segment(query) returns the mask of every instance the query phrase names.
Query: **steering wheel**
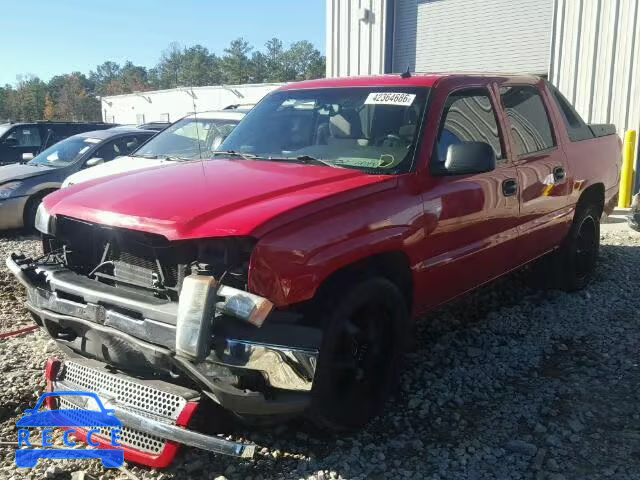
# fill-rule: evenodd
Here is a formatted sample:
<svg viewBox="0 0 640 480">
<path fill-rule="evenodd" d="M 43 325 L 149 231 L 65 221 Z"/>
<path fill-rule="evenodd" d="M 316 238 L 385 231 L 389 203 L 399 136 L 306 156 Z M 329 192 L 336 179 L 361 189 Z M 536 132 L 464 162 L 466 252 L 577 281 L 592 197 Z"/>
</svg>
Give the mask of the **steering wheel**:
<svg viewBox="0 0 640 480">
<path fill-rule="evenodd" d="M 376 139 L 374 143 L 377 146 L 391 147 L 404 146 L 409 143 L 401 137 L 395 134 L 387 134 Z"/>
</svg>

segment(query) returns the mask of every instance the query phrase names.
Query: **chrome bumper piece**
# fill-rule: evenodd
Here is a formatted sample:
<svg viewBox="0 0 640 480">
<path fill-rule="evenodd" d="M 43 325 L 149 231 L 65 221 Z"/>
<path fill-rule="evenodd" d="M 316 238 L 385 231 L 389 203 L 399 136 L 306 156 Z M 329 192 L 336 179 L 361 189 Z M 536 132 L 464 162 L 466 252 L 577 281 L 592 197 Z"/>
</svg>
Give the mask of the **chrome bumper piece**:
<svg viewBox="0 0 640 480">
<path fill-rule="evenodd" d="M 27 307 L 36 314 L 40 311 L 53 313 L 52 317 L 65 317 L 89 322 L 102 330 L 108 327 L 145 342 L 161 346 L 171 351 L 175 348 L 177 304 L 140 295 L 131 294 L 125 297 L 115 288 L 76 274 L 63 267 L 51 266 L 36 266 L 34 273 L 42 279 L 41 286 L 36 285 L 29 274 L 10 256 L 6 261 L 7 267 L 27 289 Z M 318 349 L 300 348 L 235 338 L 216 339 L 217 346 L 205 361 L 229 367 L 258 371 L 262 373 L 268 385 L 278 389 L 307 392 L 311 390 L 317 362 Z M 136 312 L 136 317 L 124 314 L 122 310 Z M 74 301 L 64 298 L 65 294 L 73 296 Z"/>
</svg>

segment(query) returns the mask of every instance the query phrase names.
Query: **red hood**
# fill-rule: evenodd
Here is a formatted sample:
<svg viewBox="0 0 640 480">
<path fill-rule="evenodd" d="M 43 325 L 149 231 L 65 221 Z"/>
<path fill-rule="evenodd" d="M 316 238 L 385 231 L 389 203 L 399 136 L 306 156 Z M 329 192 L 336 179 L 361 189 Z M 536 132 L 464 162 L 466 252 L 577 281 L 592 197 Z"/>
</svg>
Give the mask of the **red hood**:
<svg viewBox="0 0 640 480">
<path fill-rule="evenodd" d="M 243 160 L 213 160 L 202 162 L 191 162 L 129 173 L 79 184 L 46 196 L 45 204 L 52 214 L 67 216 L 91 222 L 159 234 L 171 240 L 225 236 L 260 236 L 275 227 L 332 205 L 379 190 L 393 187 L 396 183 L 394 177 L 369 175 L 353 170 L 278 162 Z"/>
</svg>

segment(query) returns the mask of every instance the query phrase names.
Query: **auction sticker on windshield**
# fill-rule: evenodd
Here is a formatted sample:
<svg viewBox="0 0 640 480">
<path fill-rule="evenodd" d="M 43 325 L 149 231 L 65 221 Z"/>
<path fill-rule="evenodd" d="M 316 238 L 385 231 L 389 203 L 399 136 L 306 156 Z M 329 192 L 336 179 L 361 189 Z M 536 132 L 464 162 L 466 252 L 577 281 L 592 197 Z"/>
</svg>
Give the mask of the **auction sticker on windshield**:
<svg viewBox="0 0 640 480">
<path fill-rule="evenodd" d="M 410 106 L 414 101 L 417 95 L 413 94 L 388 92 L 379 92 L 375 93 L 370 93 L 364 103 L 370 105 L 387 105 Z"/>
</svg>

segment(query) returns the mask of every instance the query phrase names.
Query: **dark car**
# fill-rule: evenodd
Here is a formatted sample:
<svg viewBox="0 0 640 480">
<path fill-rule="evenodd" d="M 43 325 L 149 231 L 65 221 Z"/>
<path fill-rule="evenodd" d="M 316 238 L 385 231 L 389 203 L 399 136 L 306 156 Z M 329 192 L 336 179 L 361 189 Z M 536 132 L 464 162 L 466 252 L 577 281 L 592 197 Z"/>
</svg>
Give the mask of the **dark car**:
<svg viewBox="0 0 640 480">
<path fill-rule="evenodd" d="M 26 164 L 17 164 L 0 166 L 0 230 L 25 227 L 30 228 L 33 224 L 37 207 L 44 196 L 59 188 L 68 176 L 80 170 L 110 161 L 118 157 L 128 155 L 158 132 L 131 128 L 118 128 L 87 132 L 72 136 L 46 149 Z"/>
<path fill-rule="evenodd" d="M 161 131 L 165 129 L 172 124 L 170 123 L 172 122 L 153 121 L 152 122 L 144 123 L 137 126 L 137 128 L 148 130 Z"/>
<path fill-rule="evenodd" d="M 8 123 L 0 124 L 0 165 L 16 163 L 28 160 L 46 148 L 68 137 L 79 133 L 112 128 L 114 124 L 90 122 L 34 122 L 30 123 Z"/>
</svg>

